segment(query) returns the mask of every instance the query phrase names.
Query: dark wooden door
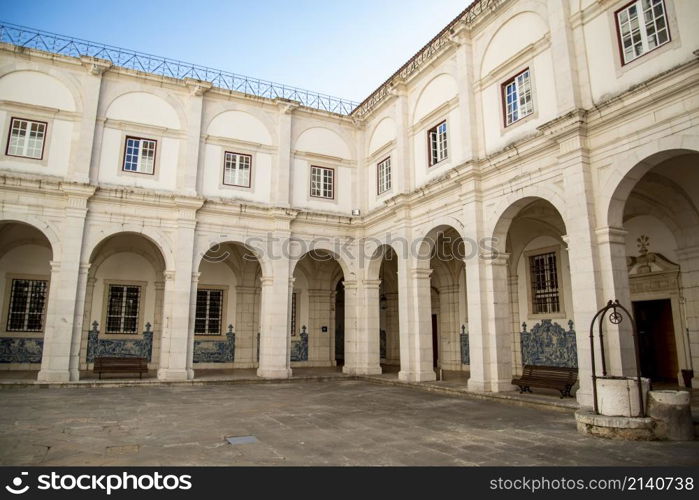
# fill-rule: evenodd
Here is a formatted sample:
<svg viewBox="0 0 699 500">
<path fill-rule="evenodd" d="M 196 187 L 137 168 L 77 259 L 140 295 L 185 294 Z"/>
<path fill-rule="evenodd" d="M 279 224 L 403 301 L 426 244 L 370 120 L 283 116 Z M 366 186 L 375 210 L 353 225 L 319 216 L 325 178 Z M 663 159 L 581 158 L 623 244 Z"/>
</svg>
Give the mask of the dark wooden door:
<svg viewBox="0 0 699 500">
<path fill-rule="evenodd" d="M 436 368 L 438 367 L 439 356 L 438 333 L 438 323 L 436 314 L 432 314 L 432 337 L 433 359 L 433 367 Z"/>
<path fill-rule="evenodd" d="M 643 301 L 634 302 L 633 307 L 639 335 L 639 346 L 642 375 L 650 378 L 655 381 L 677 382 L 678 364 L 671 303 L 670 298 L 661 300 Z"/>
</svg>

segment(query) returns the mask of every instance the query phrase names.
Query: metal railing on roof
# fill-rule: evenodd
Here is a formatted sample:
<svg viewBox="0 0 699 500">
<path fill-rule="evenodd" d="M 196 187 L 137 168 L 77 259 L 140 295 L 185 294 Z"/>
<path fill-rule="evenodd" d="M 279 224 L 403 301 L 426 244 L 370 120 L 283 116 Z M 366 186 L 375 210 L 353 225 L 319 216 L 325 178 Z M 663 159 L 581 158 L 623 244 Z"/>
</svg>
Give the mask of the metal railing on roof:
<svg viewBox="0 0 699 500">
<path fill-rule="evenodd" d="M 342 115 L 349 115 L 359 103 L 315 92 L 194 64 L 126 49 L 43 31 L 0 21 L 0 42 L 72 57 L 88 56 L 103 59 L 118 67 L 179 79 L 191 78 L 212 83 L 214 87 L 270 99 L 281 98 L 299 102 L 303 106 Z"/>
</svg>

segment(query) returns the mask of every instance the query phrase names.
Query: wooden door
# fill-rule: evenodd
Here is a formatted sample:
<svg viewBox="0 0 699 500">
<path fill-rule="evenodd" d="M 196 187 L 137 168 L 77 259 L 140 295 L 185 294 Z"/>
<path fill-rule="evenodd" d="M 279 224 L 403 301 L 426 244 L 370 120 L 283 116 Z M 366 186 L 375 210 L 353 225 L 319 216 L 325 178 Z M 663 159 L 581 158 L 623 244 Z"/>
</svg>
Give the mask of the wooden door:
<svg viewBox="0 0 699 500">
<path fill-rule="evenodd" d="M 643 376 L 650 377 L 652 380 L 677 383 L 677 375 L 679 370 L 678 363 L 671 303 L 670 298 L 661 300 L 643 301 L 634 302 L 633 307 L 639 335 L 639 347 L 641 363 L 641 372 Z"/>
</svg>

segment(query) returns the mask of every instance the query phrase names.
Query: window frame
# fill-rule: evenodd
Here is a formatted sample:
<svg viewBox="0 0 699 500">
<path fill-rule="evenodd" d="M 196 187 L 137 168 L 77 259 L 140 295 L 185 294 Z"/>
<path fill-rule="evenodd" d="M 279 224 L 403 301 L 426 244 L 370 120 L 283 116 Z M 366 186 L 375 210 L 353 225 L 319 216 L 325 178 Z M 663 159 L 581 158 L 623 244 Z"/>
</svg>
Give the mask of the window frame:
<svg viewBox="0 0 699 500">
<path fill-rule="evenodd" d="M 50 287 L 50 279 L 48 276 L 28 275 L 17 275 L 9 274 L 5 276 L 7 284 L 6 291 L 7 302 L 2 315 L 2 324 L 3 332 L 9 335 L 18 335 L 23 336 L 40 335 L 44 333 L 46 324 L 46 315 L 49 297 Z M 13 300 L 13 286 L 15 281 L 45 282 L 45 293 L 43 305 L 40 317 L 41 319 L 41 328 L 37 330 L 17 329 L 10 329 L 9 324 L 11 317 L 11 309 Z M 25 317 L 24 323 L 27 323 L 29 317 Z"/>
<path fill-rule="evenodd" d="M 104 336 L 122 339 L 127 338 L 140 338 L 143 332 L 143 321 L 145 310 L 145 300 L 147 292 L 147 288 L 148 282 L 142 281 L 136 281 L 108 280 L 104 280 L 104 299 L 102 311 L 102 326 L 100 329 L 100 336 Z M 111 286 L 132 287 L 140 287 L 138 306 L 138 311 L 136 327 L 136 332 L 107 332 L 108 325 L 110 289 Z"/>
<path fill-rule="evenodd" d="M 30 160 L 43 161 L 45 152 L 48 133 L 49 124 L 45 121 L 26 118 L 22 118 L 17 116 L 12 116 L 10 119 L 8 133 L 6 143 L 5 156 Z M 9 151 L 10 142 L 12 137 L 13 125 L 15 121 L 25 121 L 29 123 L 36 123 L 44 125 L 44 132 L 42 140 L 41 154 L 39 158 L 30 156 L 11 154 Z"/>
<path fill-rule="evenodd" d="M 156 172 L 157 153 L 158 145 L 158 140 L 150 138 L 130 135 L 126 135 L 124 139 L 123 146 L 123 155 L 121 167 L 121 171 L 129 174 L 133 174 L 148 175 L 155 176 Z M 147 172 L 135 170 L 129 170 L 125 168 L 126 164 L 126 158 L 128 150 L 128 143 L 129 139 L 132 139 L 142 141 L 152 141 L 155 145 L 153 157 L 153 165 L 152 172 Z M 141 149 L 139 146 L 139 167 L 140 165 L 140 153 Z"/>
<path fill-rule="evenodd" d="M 336 185 L 335 180 L 336 179 L 335 172 L 335 168 L 331 167 L 327 167 L 315 165 L 310 165 L 309 188 L 309 197 L 313 198 L 325 200 L 335 200 Z M 319 169 L 333 172 L 332 173 L 332 196 L 313 195 L 313 169 Z M 322 185 L 321 187 L 321 194 L 322 192 Z"/>
<path fill-rule="evenodd" d="M 251 154 L 241 153 L 233 151 L 224 151 L 223 158 L 223 164 L 222 183 L 224 186 L 228 186 L 246 188 L 250 189 L 252 184 L 253 166 L 253 157 Z M 245 157 L 249 158 L 248 181 L 248 185 L 230 183 L 226 182 L 226 164 L 228 155 L 236 155 L 240 157 Z"/>
<path fill-rule="evenodd" d="M 530 317 L 535 318 L 566 318 L 565 302 L 564 298 L 565 294 L 565 285 L 562 279 L 563 275 L 562 268 L 563 262 L 561 258 L 561 249 L 557 246 L 550 246 L 531 250 L 524 253 L 525 260 L 525 264 L 528 312 Z M 532 277 L 531 258 L 554 253 L 556 264 L 557 295 L 558 301 L 558 312 L 535 312 L 534 302 L 535 296 L 532 281 Z"/>
<path fill-rule="evenodd" d="M 503 122 L 503 128 L 507 129 L 508 128 L 535 114 L 534 95 L 533 81 L 531 67 L 528 66 L 503 82 L 500 88 L 500 100 L 502 104 Z M 517 95 L 516 100 L 519 101 L 520 94 L 517 79 L 525 73 L 528 73 L 530 99 L 531 105 L 531 110 L 526 114 L 522 116 L 520 106 L 518 101 L 519 118 L 508 123 L 508 113 L 507 90 L 508 86 L 514 83 L 516 86 Z"/>
<path fill-rule="evenodd" d="M 448 124 L 445 118 L 438 123 L 434 126 L 427 130 L 427 138 L 428 160 L 428 168 L 432 167 L 447 160 L 448 160 L 449 147 L 448 132 Z M 439 128 L 443 125 L 445 126 L 444 135 L 445 136 L 444 143 L 444 156 L 438 160 L 432 157 L 432 152 L 431 133 L 438 133 Z M 437 140 L 437 144 L 439 144 L 439 136 L 437 135 Z"/>
<path fill-rule="evenodd" d="M 393 185 L 392 182 L 392 169 L 391 156 L 387 156 L 376 164 L 377 180 L 377 196 L 381 195 L 387 192 L 391 191 Z M 388 162 L 388 185 L 385 189 L 381 190 L 381 165 Z M 385 174 L 383 178 L 386 178 Z"/>
<path fill-rule="evenodd" d="M 617 45 L 620 59 L 621 67 L 624 67 L 636 61 L 644 56 L 653 52 L 660 48 L 670 44 L 673 40 L 672 34 L 670 28 L 671 22 L 669 10 L 665 0 L 660 0 L 662 4 L 665 21 L 665 28 L 667 32 L 667 40 L 663 43 L 658 45 L 652 49 L 648 50 L 628 61 L 626 61 L 624 52 L 623 41 L 619 17 L 620 13 L 626 10 L 634 4 L 638 4 L 640 8 L 638 10 L 643 16 L 642 0 L 631 0 L 615 11 L 613 15 L 613 21 L 615 28 L 617 39 Z M 643 21 L 639 23 L 639 30 L 641 34 L 641 40 L 643 46 L 647 45 L 647 35 L 644 39 L 645 29 L 645 17 L 643 17 Z"/>
<path fill-rule="evenodd" d="M 195 338 L 210 337 L 221 337 L 224 335 L 226 327 L 225 323 L 226 321 L 227 291 L 225 287 L 210 285 L 197 286 L 197 296 L 195 300 L 195 308 L 193 333 Z M 219 318 L 219 333 L 212 333 L 207 331 L 203 333 L 197 333 L 196 329 L 197 313 L 197 304 L 199 291 L 206 291 L 211 292 L 213 291 L 221 293 L 221 300 Z M 205 329 L 208 330 L 208 322 L 210 318 L 208 316 L 208 307 L 207 309 L 207 316 L 206 320 L 207 324 Z"/>
</svg>

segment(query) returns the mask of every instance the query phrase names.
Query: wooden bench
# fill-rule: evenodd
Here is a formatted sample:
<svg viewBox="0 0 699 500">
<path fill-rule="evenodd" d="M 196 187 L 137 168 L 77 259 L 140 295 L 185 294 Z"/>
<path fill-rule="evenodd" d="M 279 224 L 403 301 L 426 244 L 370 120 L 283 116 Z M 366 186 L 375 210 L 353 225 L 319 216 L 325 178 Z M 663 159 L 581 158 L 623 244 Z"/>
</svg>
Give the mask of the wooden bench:
<svg viewBox="0 0 699 500">
<path fill-rule="evenodd" d="M 129 358 L 107 357 L 99 357 L 95 359 L 93 371 L 99 374 L 99 379 L 101 379 L 103 373 L 138 373 L 141 379 L 143 373 L 148 373 L 147 359 L 138 357 Z"/>
<path fill-rule="evenodd" d="M 567 396 L 571 397 L 571 390 L 577 381 L 577 376 L 578 372 L 577 368 L 558 367 L 546 366 L 525 365 L 523 369 L 523 373 L 521 377 L 512 379 L 512 385 L 517 385 L 520 389 L 520 393 L 531 392 L 531 387 L 557 389 L 561 394 L 561 399 Z"/>
</svg>

